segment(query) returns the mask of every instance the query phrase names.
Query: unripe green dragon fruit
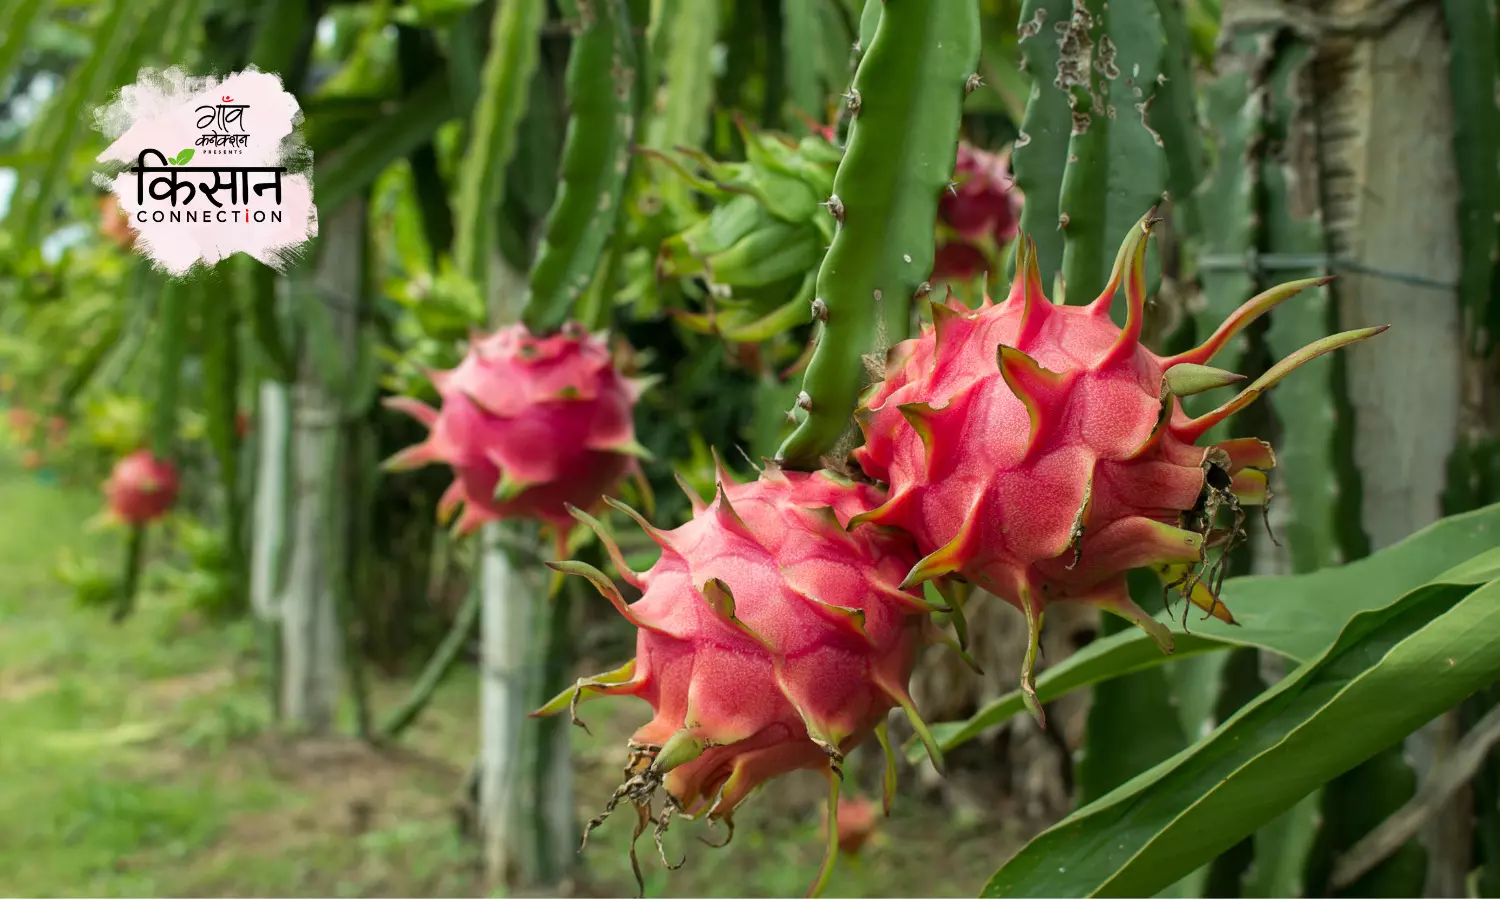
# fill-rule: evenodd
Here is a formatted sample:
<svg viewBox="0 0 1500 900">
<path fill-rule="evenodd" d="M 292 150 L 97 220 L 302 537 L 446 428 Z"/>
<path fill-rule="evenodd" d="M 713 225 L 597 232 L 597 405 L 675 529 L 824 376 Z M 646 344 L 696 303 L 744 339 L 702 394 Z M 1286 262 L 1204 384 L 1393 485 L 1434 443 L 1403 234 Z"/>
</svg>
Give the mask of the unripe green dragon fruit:
<svg viewBox="0 0 1500 900">
<path fill-rule="evenodd" d="M 537 337 L 519 323 L 470 341 L 468 354 L 454 370 L 428 372 L 443 402 L 437 410 L 412 397 L 387 398 L 386 406 L 407 413 L 431 429 L 427 440 L 392 457 L 386 468 L 401 470 L 437 462 L 451 466 L 456 478 L 439 503 L 439 517 L 446 520 L 463 508 L 455 530 L 464 535 L 488 521 L 517 517 L 555 525 L 560 536 L 574 525 L 567 506 L 591 508 L 626 475 L 638 471 L 637 458 L 645 452 L 635 439 L 632 412 L 645 382 L 628 379 L 617 370 L 606 342 L 571 322 L 557 334 Z"/>
<path fill-rule="evenodd" d="M 827 472 L 784 472 L 770 464 L 756 481 L 736 485 L 720 467 L 716 498 L 707 506 L 688 488 L 695 516 L 680 528 L 661 532 L 621 504 L 662 548 L 660 560 L 644 573 L 631 572 L 600 523 L 580 512 L 578 518 L 598 533 L 624 579 L 643 593 L 629 605 L 607 575 L 581 562 L 553 563 L 554 570 L 586 576 L 638 630 L 636 659 L 614 671 L 582 680 L 535 714 L 548 715 L 571 709 L 577 724 L 577 704 L 596 695 L 631 695 L 649 702 L 655 715 L 632 735 L 626 777 L 588 832 L 624 800 L 635 806 L 639 817 L 635 837 L 654 821 L 658 845 L 673 816 L 701 817 L 733 828 L 734 813 L 752 790 L 778 775 L 798 769 L 822 769 L 831 783 L 830 814 L 835 815 L 844 754 L 874 731 L 891 753 L 884 728 L 889 710 L 900 705 L 939 758 L 906 690 L 914 656 L 921 643 L 935 634 L 921 591 L 898 587 L 918 555 L 908 536 L 890 528 L 845 529 L 849 520 L 882 501 L 880 489 Z M 839 837 L 835 827 L 816 891 L 828 875 Z M 894 761 L 888 758 L 887 809 L 894 786 Z M 657 793 L 665 793 L 660 812 L 652 814 Z"/>
<path fill-rule="evenodd" d="M 1216 594 L 1226 547 L 1242 536 L 1243 506 L 1265 503 L 1271 447 L 1253 437 L 1197 447 L 1195 441 L 1302 364 L 1323 353 L 1379 333 L 1385 326 L 1346 332 L 1317 341 L 1276 364 L 1241 393 L 1209 413 L 1192 419 L 1177 404 L 1178 397 L 1242 381 L 1244 377 L 1206 366 L 1219 349 L 1275 305 L 1325 278 L 1279 285 L 1244 304 L 1201 347 L 1161 358 L 1140 344 L 1145 294 L 1144 253 L 1154 220 L 1149 213 L 1127 235 L 1104 293 L 1088 306 L 1055 306 L 1045 297 L 1030 239 L 1018 241 L 1016 273 L 1008 298 L 974 311 L 957 304 L 932 304 L 934 324 L 890 351 L 885 381 L 873 386 L 857 416 L 867 443 L 853 455 L 866 474 L 890 485 L 889 500 L 854 522 L 901 527 L 915 537 L 924 557 L 903 579 L 904 588 L 945 576 L 961 577 L 1014 604 L 1025 614 L 1031 639 L 1021 681 L 1029 708 L 1043 720 L 1030 676 L 1044 611 L 1051 602 L 1088 602 L 1137 622 L 1169 653 L 1173 644 L 1169 630 L 1130 600 L 1124 575 L 1132 568 L 1151 567 L 1192 602 L 1224 621 L 1234 621 Z M 1111 320 L 1111 302 L 1122 284 L 1128 310 L 1123 330 Z M 1208 551 L 1222 550 L 1212 566 Z"/>
<path fill-rule="evenodd" d="M 698 332 L 718 334 L 735 342 L 761 342 L 806 322 L 814 294 L 818 264 L 834 234 L 837 216 L 827 202 L 843 152 L 834 141 L 834 129 L 820 127 L 798 139 L 741 125 L 739 130 L 747 152 L 745 162 L 721 163 L 698 151 L 648 152 L 649 156 L 670 168 L 715 204 L 706 216 L 663 242 L 655 263 L 655 277 L 680 280 L 703 279 L 707 292 L 698 299 L 703 311 L 674 310 L 677 319 Z M 936 226 L 937 244 L 933 281 L 964 281 L 997 269 L 1002 249 L 1015 237 L 1021 197 L 1010 181 L 1007 157 L 959 142 L 953 185 L 940 201 Z"/>
</svg>

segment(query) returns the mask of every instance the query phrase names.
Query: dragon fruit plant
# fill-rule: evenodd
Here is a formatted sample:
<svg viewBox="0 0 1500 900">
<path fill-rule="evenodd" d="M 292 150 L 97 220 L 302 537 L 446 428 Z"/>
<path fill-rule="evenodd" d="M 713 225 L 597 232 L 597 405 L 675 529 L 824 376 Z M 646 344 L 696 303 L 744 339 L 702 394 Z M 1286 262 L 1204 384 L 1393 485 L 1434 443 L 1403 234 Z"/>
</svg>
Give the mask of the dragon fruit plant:
<svg viewBox="0 0 1500 900">
<path fill-rule="evenodd" d="M 1156 219 L 1150 212 L 1127 235 L 1104 291 L 1087 306 L 1055 306 L 1045 297 L 1031 241 L 1018 243 L 1016 273 L 1008 297 L 974 311 L 955 303 L 932 303 L 933 324 L 889 352 L 885 379 L 872 388 L 856 416 L 866 441 L 853 455 L 866 474 L 890 485 L 890 496 L 881 507 L 856 517 L 855 523 L 898 527 L 913 535 L 925 556 L 902 581 L 903 588 L 950 576 L 968 580 L 1014 605 L 1025 614 L 1030 639 L 1021 682 L 1028 707 L 1043 722 L 1031 675 L 1046 606 L 1058 602 L 1086 602 L 1134 620 L 1168 653 L 1174 645 L 1169 630 L 1130 599 L 1124 577 L 1131 568 L 1152 567 L 1192 602 L 1226 623 L 1234 620 L 1216 595 L 1226 549 L 1243 536 L 1244 506 L 1264 504 L 1274 455 L 1266 442 L 1246 437 L 1196 447 L 1203 435 L 1312 358 L 1384 331 L 1384 326 L 1344 332 L 1313 343 L 1283 360 L 1230 400 L 1195 419 L 1178 407 L 1178 398 L 1242 381 L 1242 376 L 1207 366 L 1217 352 L 1261 315 L 1322 278 L 1282 284 L 1243 304 L 1202 346 L 1174 356 L 1159 357 L 1140 344 L 1145 301 L 1144 250 Z M 1122 285 L 1127 307 L 1123 329 L 1110 318 L 1112 301 Z M 1216 564 L 1208 565 L 1211 548 L 1221 549 Z M 1232 519 L 1222 528 L 1220 511 Z"/>
<path fill-rule="evenodd" d="M 885 492 L 829 471 L 791 471 L 769 464 L 755 482 L 737 486 L 721 472 L 713 503 L 695 502 L 692 521 L 666 533 L 635 517 L 662 549 L 661 559 L 646 573 L 632 573 L 601 528 L 584 513 L 578 518 L 596 527 L 622 577 L 643 592 L 629 605 L 606 575 L 580 562 L 555 563 L 556 570 L 585 575 L 638 630 L 636 660 L 614 671 L 582 680 L 537 712 L 553 715 L 596 695 L 625 694 L 646 699 L 655 713 L 631 740 L 624 780 L 605 806 L 604 815 L 628 801 L 637 812 L 636 838 L 653 822 L 658 845 L 673 816 L 700 816 L 727 826 L 752 789 L 787 771 L 815 767 L 829 775 L 828 844 L 812 893 L 822 890 L 838 854 L 837 812 L 843 755 L 872 732 L 883 740 L 889 711 L 901 706 L 936 760 L 938 749 L 914 710 L 906 688 L 916 648 L 935 631 L 921 589 L 900 584 L 917 560 L 909 535 L 893 529 L 848 528 L 856 518 L 883 504 Z M 859 295 L 858 329 L 840 335 L 862 345 L 889 322 L 904 335 L 912 289 L 930 273 L 938 197 L 951 178 L 963 97 L 974 85 L 979 53 L 979 18 L 976 0 L 887 0 L 850 89 L 856 105 L 847 145 L 824 204 L 835 226 L 830 248 L 815 279 L 820 297 L 836 269 L 851 302 L 869 277 L 898 269 L 912 283 L 904 296 Z M 901 240 L 902 252 L 873 253 L 881 236 Z M 887 803 L 896 774 L 887 741 Z M 814 352 L 809 365 L 820 371 L 828 356 Z M 853 310 L 829 300 L 825 312 Z"/>
<path fill-rule="evenodd" d="M 390 397 L 385 405 L 408 414 L 431 429 L 427 439 L 387 460 L 388 469 L 403 470 L 433 463 L 450 465 L 456 478 L 439 503 L 439 518 L 446 521 L 459 514 L 455 530 L 463 536 L 486 522 L 517 518 L 541 521 L 564 535 L 574 524 L 567 507 L 591 508 L 626 475 L 639 473 L 638 460 L 645 452 L 634 436 L 633 408 L 647 382 L 620 374 L 604 337 L 589 334 L 577 322 L 568 322 L 556 334 L 537 336 L 520 323 L 472 339 L 466 356 L 455 369 L 428 373 L 442 400 L 438 410 L 412 397 Z"/>
</svg>

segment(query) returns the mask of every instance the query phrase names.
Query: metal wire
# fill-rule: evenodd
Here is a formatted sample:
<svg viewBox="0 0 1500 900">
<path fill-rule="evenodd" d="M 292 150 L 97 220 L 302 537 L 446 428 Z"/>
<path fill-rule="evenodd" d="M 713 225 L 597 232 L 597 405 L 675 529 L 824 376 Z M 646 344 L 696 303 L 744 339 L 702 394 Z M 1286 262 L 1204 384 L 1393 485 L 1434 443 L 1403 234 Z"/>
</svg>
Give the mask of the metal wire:
<svg viewBox="0 0 1500 900">
<path fill-rule="evenodd" d="M 1241 256 L 1222 254 L 1205 255 L 1198 260 L 1198 268 L 1207 271 L 1247 271 L 1253 273 L 1306 269 L 1350 272 L 1432 290 L 1457 291 L 1458 283 L 1413 273 L 1384 269 L 1346 258 L 1334 258 L 1321 254 L 1262 254 L 1252 250 Z"/>
</svg>

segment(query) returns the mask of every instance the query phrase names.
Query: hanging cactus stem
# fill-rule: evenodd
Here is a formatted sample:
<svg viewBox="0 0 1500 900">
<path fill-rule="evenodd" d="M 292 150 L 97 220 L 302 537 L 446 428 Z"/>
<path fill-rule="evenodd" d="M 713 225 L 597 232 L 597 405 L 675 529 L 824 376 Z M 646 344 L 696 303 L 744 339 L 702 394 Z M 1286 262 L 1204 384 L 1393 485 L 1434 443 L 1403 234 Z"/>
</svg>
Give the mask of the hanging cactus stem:
<svg viewBox="0 0 1500 900">
<path fill-rule="evenodd" d="M 567 319 L 597 271 L 599 260 L 612 233 L 629 169 L 631 143 L 635 129 L 635 86 L 637 67 L 626 0 L 565 0 L 563 4 L 579 33 L 574 40 L 567 75 L 567 90 L 573 104 L 559 173 L 560 185 L 530 275 L 530 294 L 523 313 L 524 322 L 538 334 L 557 330 Z"/>
<path fill-rule="evenodd" d="M 878 16 L 878 25 L 867 42 L 851 90 L 851 126 L 828 206 L 839 226 L 819 271 L 815 295 L 827 311 L 803 383 L 811 399 L 806 415 L 778 452 L 777 459 L 796 469 L 816 469 L 848 433 L 851 415 L 866 377 L 863 358 L 870 353 L 881 359 L 890 344 L 906 335 L 911 302 L 932 271 L 937 200 L 952 177 L 965 86 L 977 67 L 979 54 L 979 13 L 977 0 L 889 0 L 866 6 L 866 21 Z"/>
</svg>

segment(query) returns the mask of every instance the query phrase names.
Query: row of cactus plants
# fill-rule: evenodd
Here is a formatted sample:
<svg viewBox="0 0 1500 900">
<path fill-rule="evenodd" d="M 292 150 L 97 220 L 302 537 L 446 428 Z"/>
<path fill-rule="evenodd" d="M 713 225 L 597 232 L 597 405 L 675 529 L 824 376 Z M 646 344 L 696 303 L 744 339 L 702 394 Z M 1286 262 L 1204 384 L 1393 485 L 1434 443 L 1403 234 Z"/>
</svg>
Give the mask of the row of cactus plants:
<svg viewBox="0 0 1500 900">
<path fill-rule="evenodd" d="M 604 813 L 628 801 L 660 842 L 676 814 L 733 826 L 733 813 L 753 788 L 792 768 L 826 771 L 835 823 L 845 754 L 872 733 L 887 747 L 890 791 L 897 763 L 885 716 L 900 706 L 935 764 L 956 731 L 923 724 L 906 689 L 919 644 L 931 638 L 965 649 L 964 597 L 974 585 L 1018 607 L 1030 644 L 1016 701 L 1042 722 L 1050 687 L 1035 675 L 1037 636 L 1049 603 L 1087 602 L 1135 621 L 1160 649 L 1223 650 L 1179 634 L 1127 587 L 1125 572 L 1139 567 L 1225 625 L 1245 583 L 1224 579 L 1248 535 L 1246 509 L 1269 500 L 1270 445 L 1240 433 L 1238 413 L 1297 368 L 1380 328 L 1324 336 L 1323 272 L 1283 286 L 1205 270 L 1208 309 L 1149 350 L 1151 299 L 1164 267 L 1152 254 L 1158 203 L 1171 185 L 1173 225 L 1213 252 L 1312 252 L 1322 237 L 1288 213 L 1284 173 L 1256 147 L 1289 120 L 1285 106 L 1245 102 L 1280 90 L 1305 62 L 1296 46 L 1244 38 L 1254 67 L 1224 70 L 1208 92 L 1207 123 L 1222 141 L 1204 193 L 1239 211 L 1222 222 L 1193 211 L 1203 132 L 1183 89 L 1186 23 L 1174 2 L 1027 0 L 1019 12 L 1019 45 L 1033 84 L 1012 154 L 1023 202 L 1019 237 L 1003 160 L 958 142 L 964 98 L 984 88 L 976 0 L 873 0 L 862 9 L 855 67 L 838 126 L 794 141 L 743 128 L 744 163 L 721 163 L 675 143 L 697 143 L 708 100 L 689 80 L 697 44 L 681 38 L 714 23 L 670 2 L 652 5 L 643 66 L 650 103 L 631 89 L 636 46 L 626 3 L 577 0 L 564 10 L 577 31 L 566 81 L 576 102 L 562 153 L 562 180 L 519 299 L 492 264 L 500 212 L 546 12 L 542 2 L 498 5 L 459 170 L 452 284 L 463 315 L 494 327 L 430 377 L 440 409 L 406 396 L 388 401 L 431 429 L 396 465 L 440 461 L 455 475 L 438 508 L 464 532 L 487 526 L 486 565 L 518 566 L 500 522 L 539 521 L 554 531 L 557 558 L 592 531 L 637 601 L 587 561 L 550 563 L 593 583 L 639 632 L 635 661 L 579 682 L 541 710 L 559 714 L 596 695 L 631 694 L 649 701 L 654 718 L 633 737 L 625 777 Z M 784 439 L 753 480 L 740 485 L 717 465 L 710 500 L 688 488 L 689 523 L 667 531 L 610 499 L 661 548 L 658 561 L 637 573 L 595 512 L 647 455 L 631 420 L 643 386 L 592 329 L 610 323 L 616 303 L 660 288 L 664 278 L 703 292 L 700 307 L 677 310 L 676 322 L 739 346 L 770 341 L 798 373 Z M 1293 565 L 1307 571 L 1338 561 L 1328 484 L 1339 477 L 1325 388 L 1273 398 L 1288 463 Z M 1307 662 L 1287 684 L 1334 676 L 1376 638 L 1403 646 L 1461 622 L 1478 641 L 1492 623 L 1471 610 L 1494 591 L 1493 573 L 1481 559 L 1444 583 L 1470 588 L 1430 602 L 1420 579 L 1386 607 L 1403 613 L 1289 655 Z M 1129 863 L 1090 889 L 1163 887 L 1301 798 L 1284 791 L 1153 874 Z M 234 410 L 238 321 L 223 310 L 204 316 L 206 396 L 216 447 Z M 1066 823 L 998 873 L 992 892 L 1043 890 Z M 124 461 L 108 492 L 122 514 L 143 522 L 158 514 L 139 489 L 167 483 L 143 456 Z M 171 447 L 182 333 L 167 326 L 153 447 Z M 1442 689 L 1407 701 L 1406 723 L 1495 678 L 1491 668 L 1468 661 Z M 341 367 L 313 354 L 303 366 L 347 389 L 346 414 L 367 409 L 374 378 L 332 378 Z M 255 292 L 256 354 L 286 360 L 273 305 Z M 1100 684 L 1094 707 L 1108 710 L 1111 692 L 1174 691 L 1161 678 Z M 1357 741 L 1310 771 L 1325 779 L 1378 747 Z M 236 528 L 237 457 L 218 452 L 218 472 Z M 326 349 L 329 322 L 303 310 L 298 330 Z M 1272 689 L 1219 729 L 1245 725 L 1279 700 Z M 1100 718 L 1088 737 L 1091 756 L 1117 752 L 1111 736 Z M 632 171 L 627 151 L 642 113 L 639 143 L 654 150 Z M 1088 676 L 1095 681 L 1157 663 L 1134 658 Z M 841 828 L 828 828 L 829 850 L 813 889 L 827 882 Z M 162 322 L 172 324 L 185 294 L 164 290 Z M 1243 381 L 1249 385 L 1218 406 L 1199 395 Z M 807 17 L 790 15 L 787 42 L 806 43 Z M 568 640 L 541 610 L 553 656 Z M 1086 830 L 1110 808 L 1093 804 L 1074 817 Z M 1298 375 L 1320 386 L 1339 383 L 1327 368 Z M 1146 768 L 1151 761 L 1085 793 L 1097 796 Z M 1228 350 L 1245 375 L 1209 367 Z M 811 96 L 808 73 L 794 70 L 797 97 Z M 1214 734 L 1182 752 L 1214 752 Z M 689 188 L 715 203 L 700 214 Z M 642 287 L 642 252 L 656 284 Z M 1100 647 L 1131 646 L 1122 632 Z"/>
</svg>

